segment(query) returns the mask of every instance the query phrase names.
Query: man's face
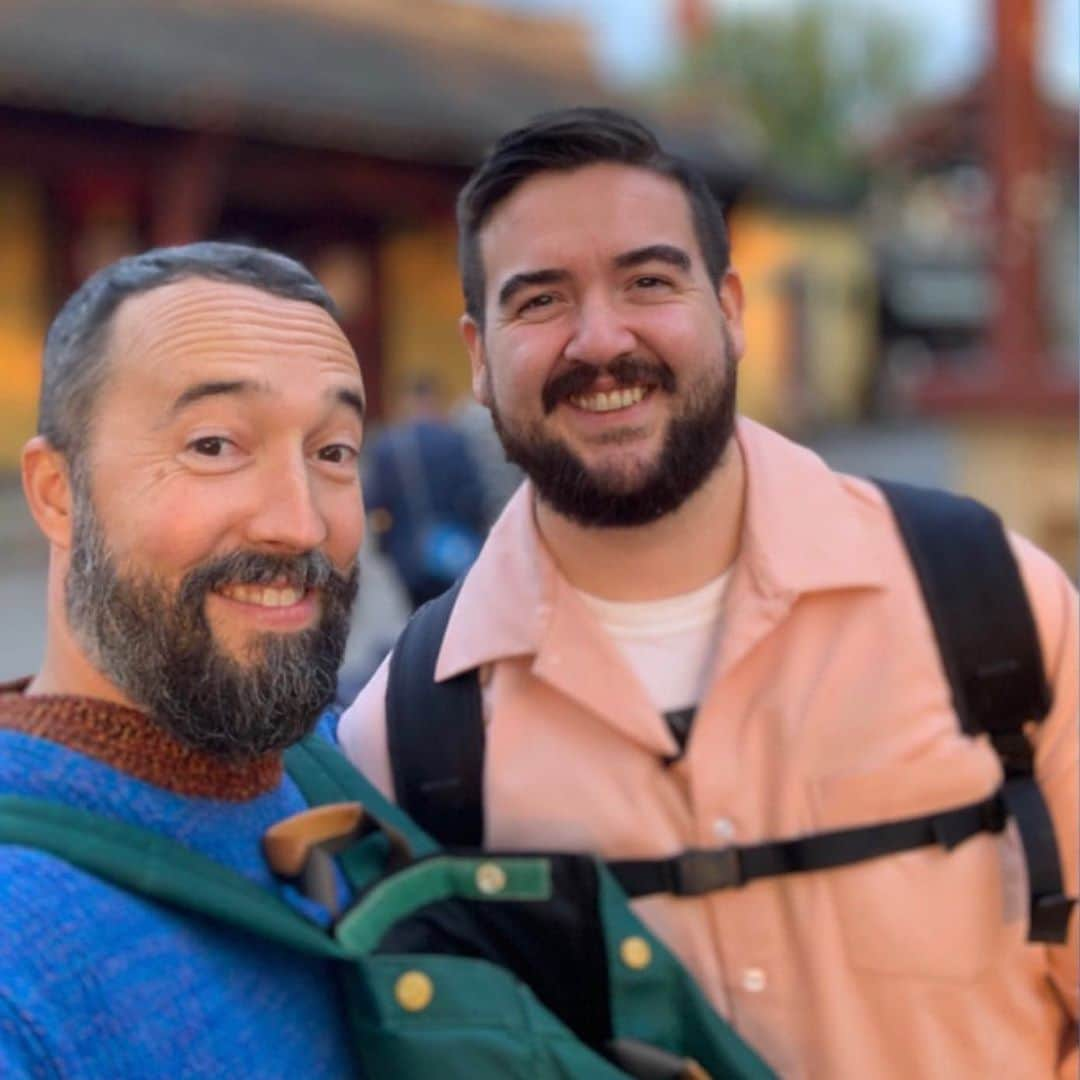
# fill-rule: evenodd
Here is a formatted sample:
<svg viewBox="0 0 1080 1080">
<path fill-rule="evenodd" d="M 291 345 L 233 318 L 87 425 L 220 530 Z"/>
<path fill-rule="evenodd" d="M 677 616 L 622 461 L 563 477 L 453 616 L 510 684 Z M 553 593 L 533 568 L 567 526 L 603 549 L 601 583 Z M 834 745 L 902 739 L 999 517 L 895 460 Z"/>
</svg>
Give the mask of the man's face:
<svg viewBox="0 0 1080 1080">
<path fill-rule="evenodd" d="M 279 298 L 248 287 L 191 278 L 124 301 L 115 316 L 107 347 L 108 374 L 95 409 L 87 462 L 77 464 L 74 535 L 66 586 L 68 620 L 91 659 L 127 696 L 187 742 L 222 753 L 253 754 L 287 745 L 303 735 L 332 694 L 356 585 L 356 558 L 364 529 L 357 463 L 362 431 L 363 388 L 354 352 L 331 317 L 313 304 Z"/>
<path fill-rule="evenodd" d="M 736 276 L 728 273 L 718 289 L 710 279 L 694 231 L 688 200 L 678 182 L 637 167 L 600 163 L 568 172 L 541 173 L 525 182 L 496 207 L 479 236 L 486 283 L 484 331 L 466 317 L 462 327 L 473 366 L 474 392 L 490 408 L 508 453 L 532 477 L 541 498 L 565 516 L 587 525 L 638 525 L 672 511 L 701 486 L 720 461 L 734 424 L 735 364 L 742 351 L 741 290 Z"/>
</svg>

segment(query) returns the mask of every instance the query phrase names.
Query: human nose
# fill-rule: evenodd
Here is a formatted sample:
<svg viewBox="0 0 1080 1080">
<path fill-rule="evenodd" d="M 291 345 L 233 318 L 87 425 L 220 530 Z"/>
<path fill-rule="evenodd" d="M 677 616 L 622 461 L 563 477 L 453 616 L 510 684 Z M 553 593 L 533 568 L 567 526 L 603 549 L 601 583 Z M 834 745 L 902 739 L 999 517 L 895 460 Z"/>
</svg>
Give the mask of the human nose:
<svg viewBox="0 0 1080 1080">
<path fill-rule="evenodd" d="M 325 517 L 319 505 L 317 493 L 313 488 L 312 478 L 304 462 L 294 462 L 283 468 L 278 464 L 264 468 L 260 481 L 256 506 L 248 521 L 247 531 L 249 541 L 257 547 L 272 550 L 300 553 L 314 550 L 326 540 L 328 533 Z"/>
<path fill-rule="evenodd" d="M 613 298 L 605 296 L 592 296 L 580 305 L 572 336 L 564 350 L 566 358 L 571 361 L 596 365 L 602 365 L 622 356 L 632 353 L 636 345 L 636 337 Z"/>
</svg>

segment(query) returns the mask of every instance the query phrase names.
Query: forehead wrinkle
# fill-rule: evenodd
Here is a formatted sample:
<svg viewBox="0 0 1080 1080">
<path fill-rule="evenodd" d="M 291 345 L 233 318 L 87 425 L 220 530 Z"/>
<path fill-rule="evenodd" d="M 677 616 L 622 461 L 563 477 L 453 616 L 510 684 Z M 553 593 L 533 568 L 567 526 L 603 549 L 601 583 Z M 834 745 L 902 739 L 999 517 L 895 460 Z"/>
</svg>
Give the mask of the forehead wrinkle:
<svg viewBox="0 0 1080 1080">
<path fill-rule="evenodd" d="M 160 351 L 179 351 L 192 346 L 198 348 L 209 342 L 217 350 L 266 352 L 266 346 L 297 350 L 311 348 L 332 352 L 351 352 L 345 340 L 334 335 L 315 332 L 272 328 L 260 323 L 247 323 L 231 320 L 228 324 L 208 325 L 204 323 L 182 324 L 175 329 L 158 326 L 152 335 L 162 340 L 147 342 L 145 347 Z"/>
<path fill-rule="evenodd" d="M 211 379 L 194 382 L 182 390 L 159 421 L 153 425 L 154 430 L 164 430 L 182 413 L 191 407 L 204 402 L 226 399 L 265 399 L 282 396 L 282 391 L 274 386 L 269 380 L 245 378 L 232 379 Z M 363 394 L 352 387 L 338 385 L 325 388 L 321 396 L 325 417 L 330 415 L 338 407 L 343 407 L 362 424 L 366 407 Z"/>
<path fill-rule="evenodd" d="M 126 300 L 117 311 L 109 349 L 142 367 L 155 356 L 172 361 L 181 353 L 210 353 L 222 357 L 266 359 L 267 353 L 317 351 L 324 355 L 314 358 L 335 364 L 344 361 L 357 372 L 360 368 L 348 340 L 328 312 L 309 302 L 278 297 L 247 286 L 188 278 Z"/>
</svg>

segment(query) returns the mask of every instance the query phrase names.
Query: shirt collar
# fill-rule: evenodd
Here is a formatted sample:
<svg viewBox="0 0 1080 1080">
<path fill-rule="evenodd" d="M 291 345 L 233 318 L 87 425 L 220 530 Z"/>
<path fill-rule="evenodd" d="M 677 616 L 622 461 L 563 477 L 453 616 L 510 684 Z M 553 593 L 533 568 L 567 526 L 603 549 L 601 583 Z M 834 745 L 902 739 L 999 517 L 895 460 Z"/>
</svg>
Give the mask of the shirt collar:
<svg viewBox="0 0 1080 1080">
<path fill-rule="evenodd" d="M 736 573 L 748 588 L 763 597 L 791 599 L 796 594 L 834 589 L 879 587 L 884 583 L 867 539 L 860 509 L 873 498 L 862 483 L 832 472 L 817 455 L 752 421 L 740 417 L 736 433 L 746 466 L 747 490 L 743 529 Z M 534 488 L 527 482 L 520 487 L 493 528 L 476 563 L 469 571 L 450 619 L 436 668 L 436 680 L 442 681 L 467 670 L 511 656 L 537 654 L 546 639 L 555 609 L 569 604 L 588 610 L 557 570 L 538 533 L 533 514 Z"/>
<path fill-rule="evenodd" d="M 869 542 L 862 512 L 871 510 L 875 497 L 867 483 L 833 472 L 815 453 L 746 418 L 740 418 L 736 433 L 745 459 L 747 482 L 746 507 L 738 561 L 762 593 L 788 595 L 845 588 L 880 587 L 883 581 L 873 545 Z"/>
</svg>

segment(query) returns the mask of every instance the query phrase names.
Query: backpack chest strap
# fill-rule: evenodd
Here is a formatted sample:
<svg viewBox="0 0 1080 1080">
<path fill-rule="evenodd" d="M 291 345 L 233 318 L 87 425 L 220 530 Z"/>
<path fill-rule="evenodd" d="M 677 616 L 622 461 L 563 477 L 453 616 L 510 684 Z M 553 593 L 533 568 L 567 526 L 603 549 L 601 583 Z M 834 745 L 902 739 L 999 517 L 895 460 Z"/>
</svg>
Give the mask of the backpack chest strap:
<svg viewBox="0 0 1080 1080">
<path fill-rule="evenodd" d="M 690 849 L 668 858 L 612 861 L 607 865 L 629 897 L 636 897 L 665 892 L 683 896 L 696 896 L 718 890 L 742 886 L 756 879 L 839 867 L 936 844 L 947 851 L 981 832 L 1000 833 L 1009 815 L 1001 791 L 986 800 L 943 812 L 891 822 L 828 831 L 792 839 L 714 849 Z"/>
</svg>

